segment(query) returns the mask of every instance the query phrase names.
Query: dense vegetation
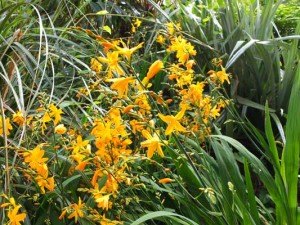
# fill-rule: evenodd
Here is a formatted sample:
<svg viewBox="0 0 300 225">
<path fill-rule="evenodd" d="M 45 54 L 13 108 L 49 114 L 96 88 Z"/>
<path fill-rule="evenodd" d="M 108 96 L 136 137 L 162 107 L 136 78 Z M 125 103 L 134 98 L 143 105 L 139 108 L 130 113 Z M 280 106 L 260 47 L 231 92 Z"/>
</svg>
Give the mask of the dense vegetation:
<svg viewBox="0 0 300 225">
<path fill-rule="evenodd" d="M 299 5 L 297 1 L 249 0 L 157 1 L 153 0 L 117 1 L 87 0 L 65 1 L 24 1 L 2 0 L 0 4 L 0 88 L 0 223 L 12 225 L 67 224 L 134 224 L 231 224 L 260 224 L 295 225 L 300 224 L 298 193 L 299 188 L 300 112 L 300 93 L 299 40 L 300 36 Z"/>
</svg>

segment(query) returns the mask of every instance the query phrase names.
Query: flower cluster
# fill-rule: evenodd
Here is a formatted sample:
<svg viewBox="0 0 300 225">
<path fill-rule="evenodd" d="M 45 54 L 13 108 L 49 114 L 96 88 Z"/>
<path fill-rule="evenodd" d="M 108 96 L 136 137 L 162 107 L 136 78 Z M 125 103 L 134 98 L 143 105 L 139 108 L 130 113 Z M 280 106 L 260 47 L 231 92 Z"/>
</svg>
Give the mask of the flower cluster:
<svg viewBox="0 0 300 225">
<path fill-rule="evenodd" d="M 30 169 L 26 171 L 26 175 L 29 175 L 29 178 L 33 177 L 36 182 L 41 190 L 41 193 L 45 194 L 45 188 L 50 191 L 54 191 L 54 178 L 52 175 L 50 178 L 47 163 L 48 158 L 44 158 L 44 153 L 45 151 L 41 149 L 44 146 L 41 144 L 36 147 L 32 150 L 24 151 L 25 152 L 19 154 L 24 157 L 24 162 L 28 164 Z"/>
<path fill-rule="evenodd" d="M 180 24 L 167 23 L 166 27 L 167 33 L 163 32 L 157 36 L 157 42 L 171 57 L 159 55 L 150 63 L 146 61 L 142 64 L 138 54 L 145 44 L 122 39 L 114 40 L 96 38 L 101 52 L 90 60 L 90 74 L 84 85 L 77 87 L 71 101 L 64 104 L 71 105 L 67 111 L 62 105 L 44 102 L 48 99 L 45 94 L 41 94 L 41 100 L 36 105 L 37 109 L 26 112 L 16 111 L 4 119 L 0 115 L 0 135 L 10 135 L 15 129 L 26 133 L 34 139 L 18 146 L 16 155 L 22 162 L 20 168 L 26 178 L 21 182 L 35 186 L 34 191 L 44 196 L 50 193 L 57 196 L 56 204 L 61 204 L 59 220 L 72 220 L 76 223 L 86 220 L 103 225 L 122 223 L 122 214 L 133 198 L 125 197 L 127 191 L 144 185 L 136 171 L 132 169 L 133 165 L 161 160 L 162 164 L 171 149 L 175 149 L 173 137 L 180 134 L 190 138 L 197 138 L 197 142 L 204 142 L 206 136 L 211 133 L 212 124 L 222 113 L 228 102 L 219 92 L 225 82 L 230 83 L 230 76 L 220 62 L 204 76 L 197 67 L 196 48 L 181 32 Z M 25 212 L 18 214 L 21 207 L 11 198 L 7 198 L 9 202 L 0 206 L 7 208 L 7 217 L 11 224 L 19 224 L 26 216 Z M 177 181 L 171 177 L 161 177 L 157 181 L 158 185 L 166 185 Z M 135 33 L 141 22 L 137 18 L 132 25 L 132 32 Z M 90 97 L 96 99 L 91 105 Z M 163 94 L 166 88 L 170 95 Z M 73 105 L 73 99 L 79 101 Z M 71 120 L 69 115 L 75 115 Z"/>
</svg>

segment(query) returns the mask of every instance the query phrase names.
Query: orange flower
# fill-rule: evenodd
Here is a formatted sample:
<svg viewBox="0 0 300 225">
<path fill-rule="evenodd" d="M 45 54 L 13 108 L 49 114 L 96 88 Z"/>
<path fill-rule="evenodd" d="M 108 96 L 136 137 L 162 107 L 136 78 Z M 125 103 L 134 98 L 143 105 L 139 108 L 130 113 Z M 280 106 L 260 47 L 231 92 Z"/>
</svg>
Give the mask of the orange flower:
<svg viewBox="0 0 300 225">
<path fill-rule="evenodd" d="M 164 65 L 162 61 L 160 60 L 156 60 L 150 67 L 148 71 L 147 76 L 146 76 L 148 80 L 149 80 L 155 76 L 163 67 L 164 69 Z"/>
<path fill-rule="evenodd" d="M 12 121 L 20 126 L 22 126 L 24 124 L 25 120 L 21 111 L 17 111 L 17 112 L 13 114 L 13 116 Z"/>
<path fill-rule="evenodd" d="M 134 105 L 129 105 L 125 107 L 122 111 L 123 114 L 125 114 L 129 112 L 129 111 L 135 107 Z"/>
<path fill-rule="evenodd" d="M 78 162 L 78 164 L 75 168 L 75 170 L 83 171 L 87 164 L 91 159 L 89 159 L 82 161 Z"/>
<path fill-rule="evenodd" d="M 39 175 L 34 179 L 37 181 L 38 185 L 40 188 L 42 193 L 44 194 L 45 192 L 45 188 L 49 190 L 51 193 L 54 189 L 55 184 L 54 181 L 54 177 L 48 177 L 48 174 L 46 174 L 42 176 L 40 175 Z"/>
<path fill-rule="evenodd" d="M 164 179 L 160 179 L 159 182 L 160 183 L 164 184 L 165 183 L 170 183 L 175 181 L 175 180 L 168 178 L 162 178 Z"/>
<path fill-rule="evenodd" d="M 68 217 L 68 219 L 70 219 L 74 217 L 75 221 L 76 224 L 78 220 L 78 217 L 83 218 L 84 216 L 84 211 L 81 209 L 85 207 L 85 203 L 82 203 L 80 196 L 79 199 L 78 204 L 74 203 L 69 206 L 71 207 L 73 211 Z M 64 213 L 63 211 L 62 214 Z"/>
<path fill-rule="evenodd" d="M 11 225 L 21 225 L 20 221 L 24 221 L 25 217 L 26 219 L 26 214 L 24 213 L 18 214 L 18 211 L 21 207 L 21 205 L 18 205 L 12 209 L 9 209 L 8 213 L 9 223 Z"/>
<path fill-rule="evenodd" d="M 108 42 L 103 42 L 102 45 L 104 48 L 104 52 L 106 53 L 111 49 L 113 49 L 117 46 L 115 44 Z"/>
<path fill-rule="evenodd" d="M 31 150 L 27 152 L 23 153 L 24 158 L 25 156 L 24 162 L 29 163 L 30 167 L 37 170 L 37 172 L 41 172 L 41 174 L 44 170 L 48 170 L 47 165 L 44 163 L 49 159 L 47 158 L 43 158 L 44 154 L 44 150 L 41 149 L 41 145 L 38 145 L 37 147 L 32 150 Z"/>
<path fill-rule="evenodd" d="M 65 126 L 63 125 L 65 124 L 60 124 L 56 126 L 55 129 L 55 133 L 60 134 L 64 134 L 66 131 L 67 130 Z"/>
</svg>

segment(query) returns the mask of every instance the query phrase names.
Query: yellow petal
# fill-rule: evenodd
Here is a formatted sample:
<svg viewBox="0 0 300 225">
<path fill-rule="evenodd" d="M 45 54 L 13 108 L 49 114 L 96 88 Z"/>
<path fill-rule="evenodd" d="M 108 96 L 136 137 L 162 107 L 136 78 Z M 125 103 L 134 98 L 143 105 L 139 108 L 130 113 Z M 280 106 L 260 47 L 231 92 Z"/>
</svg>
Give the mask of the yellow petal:
<svg viewBox="0 0 300 225">
<path fill-rule="evenodd" d="M 146 76 L 148 79 L 149 80 L 155 76 L 162 68 L 164 68 L 163 62 L 160 60 L 156 60 L 150 67 L 148 71 L 147 76 Z"/>
</svg>

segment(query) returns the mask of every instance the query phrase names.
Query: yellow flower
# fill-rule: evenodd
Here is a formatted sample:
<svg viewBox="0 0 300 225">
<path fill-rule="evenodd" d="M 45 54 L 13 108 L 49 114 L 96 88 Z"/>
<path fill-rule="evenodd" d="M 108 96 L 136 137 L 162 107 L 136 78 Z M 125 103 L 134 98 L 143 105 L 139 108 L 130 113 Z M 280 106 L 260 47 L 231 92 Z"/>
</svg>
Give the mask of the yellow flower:
<svg viewBox="0 0 300 225">
<path fill-rule="evenodd" d="M 116 50 L 120 53 L 119 54 L 123 55 L 129 60 L 130 60 L 133 53 L 139 49 L 142 48 L 143 44 L 143 42 L 136 46 L 132 48 L 128 48 L 124 42 L 122 40 L 121 42 L 123 46 L 123 48 L 119 47 L 120 46 L 115 46 Z"/>
<path fill-rule="evenodd" d="M 135 120 L 132 120 L 129 122 L 131 126 L 132 130 L 132 131 L 135 135 L 137 132 L 141 132 L 144 128 L 144 123 L 142 122 L 140 122 L 134 119 Z"/>
<path fill-rule="evenodd" d="M 100 208 L 102 208 L 104 210 L 108 211 L 108 210 L 111 206 L 111 204 L 109 200 L 109 198 L 111 194 L 108 194 L 104 195 L 100 195 L 102 196 L 98 195 L 97 199 L 95 196 L 95 201 L 98 203 L 97 207 Z"/>
<path fill-rule="evenodd" d="M 50 122 L 51 120 L 51 118 L 48 112 L 45 112 L 42 119 L 42 134 L 44 134 L 44 130 L 47 128 L 46 123 Z"/>
<path fill-rule="evenodd" d="M 217 72 L 213 70 L 208 71 L 208 75 L 209 73 L 211 80 L 212 78 L 212 81 L 216 82 L 218 79 L 221 83 L 222 85 L 226 80 L 229 85 L 230 83 L 229 78 L 229 74 L 226 74 L 226 71 L 224 67 L 222 65 L 221 68 L 222 70 Z"/>
<path fill-rule="evenodd" d="M 134 22 L 134 24 L 136 27 L 140 27 L 142 22 L 143 21 L 140 21 L 137 17 Z"/>
<path fill-rule="evenodd" d="M 179 111 L 175 117 L 170 115 L 165 116 L 160 113 L 158 113 L 159 118 L 168 124 L 168 126 L 165 132 L 165 135 L 170 135 L 174 130 L 177 131 L 185 132 L 187 130 L 177 121 L 180 120 L 182 118 L 185 112 L 185 109 L 182 109 L 180 112 Z"/>
<path fill-rule="evenodd" d="M 78 204 L 74 203 L 69 206 L 73 211 L 68 217 L 68 219 L 70 219 L 74 217 L 75 221 L 76 224 L 78 220 L 78 217 L 83 218 L 84 216 L 84 211 L 81 209 L 85 207 L 85 203 L 82 203 L 80 196 L 79 199 Z"/>
<path fill-rule="evenodd" d="M 112 225 L 123 224 L 122 222 L 114 220 L 111 220 L 105 217 L 105 213 L 100 220 L 100 225 Z"/>
<path fill-rule="evenodd" d="M 73 148 L 72 153 L 75 154 L 82 151 L 83 149 L 85 152 L 88 147 L 89 141 L 90 140 L 84 140 L 83 142 L 82 137 L 81 135 L 78 135 L 76 139 L 77 140 L 72 142 L 72 148 L 71 146 L 72 150 Z M 85 146 L 87 146 L 87 147 L 86 149 Z"/>
<path fill-rule="evenodd" d="M 55 129 L 55 133 L 60 134 L 64 134 L 66 131 L 67 130 L 65 126 L 63 125 L 65 124 L 60 124 L 56 126 Z"/>
<path fill-rule="evenodd" d="M 141 94 L 135 99 L 134 104 L 137 105 L 139 107 L 139 111 L 138 109 L 139 114 L 143 115 L 144 116 L 149 113 L 151 113 L 151 106 L 149 105 L 148 98 L 146 94 Z"/>
<path fill-rule="evenodd" d="M 0 208 L 9 207 L 8 211 L 9 225 L 21 225 L 20 221 L 22 221 L 25 219 L 26 215 L 26 213 L 24 213 L 18 214 L 19 209 L 22 207 L 19 203 L 17 206 L 15 199 L 13 197 L 8 199 L 8 198 L 5 194 L 1 194 L 1 197 L 3 197 L 8 200 L 9 200 L 9 203 L 3 203 L 0 207 Z"/>
<path fill-rule="evenodd" d="M 155 76 L 163 67 L 164 69 L 164 65 L 162 61 L 160 60 L 156 60 L 150 67 L 146 76 L 148 80 L 149 80 Z"/>
<path fill-rule="evenodd" d="M 109 200 L 109 199 L 112 194 L 107 194 L 102 190 L 105 190 L 105 187 L 103 187 L 100 191 L 98 188 L 98 184 L 96 184 L 95 187 L 95 189 L 92 189 L 92 193 L 94 197 L 96 203 L 97 201 L 98 205 L 98 208 L 102 208 L 104 210 L 108 211 L 108 210 L 111 206 L 112 203 Z"/>
<path fill-rule="evenodd" d="M 169 34 L 172 35 L 175 33 L 175 29 L 181 30 L 180 22 L 179 24 L 178 22 L 175 26 L 175 24 L 171 22 L 167 23 L 166 24 L 166 25 L 168 29 Z"/>
<path fill-rule="evenodd" d="M 153 136 L 151 136 L 151 135 L 147 130 L 143 130 L 142 133 L 142 135 L 148 140 L 141 142 L 141 146 L 143 147 L 147 147 L 148 148 L 147 155 L 148 158 L 152 158 L 153 155 L 156 150 L 157 150 L 158 154 L 162 157 L 164 157 L 164 154 L 162 150 L 161 146 L 168 143 L 167 141 L 163 140 L 161 140 L 155 132 Z"/>
<path fill-rule="evenodd" d="M 102 71 L 102 65 L 97 58 L 92 58 L 90 64 L 90 68 L 94 71 L 98 73 L 101 71 Z"/>
<path fill-rule="evenodd" d="M 44 167 L 45 162 L 49 159 L 47 158 L 43 158 L 44 154 L 44 150 L 41 149 L 41 145 L 38 145 L 37 147 L 32 150 L 28 151 L 29 152 L 24 152 L 22 155 L 25 157 L 24 162 L 29 163 L 30 167 L 33 169 L 40 170 L 38 169 L 44 168 L 46 171 L 47 169 L 46 164 Z"/>
<path fill-rule="evenodd" d="M 108 77 L 112 77 L 112 73 L 116 73 L 118 76 L 123 75 L 125 74 L 123 70 L 119 64 L 119 52 L 117 51 L 113 51 L 115 52 L 108 52 L 106 58 L 102 57 L 98 57 L 97 59 L 101 62 L 106 63 L 108 67 L 106 71 L 107 71 L 108 75 Z"/>
<path fill-rule="evenodd" d="M 220 109 L 219 107 L 218 109 L 216 104 L 211 110 L 210 112 L 212 117 L 215 119 L 220 116 L 220 112 L 219 114 L 220 111 Z"/>
<path fill-rule="evenodd" d="M 193 81 L 194 77 L 194 72 L 192 69 L 188 70 L 186 70 L 180 67 L 180 64 L 172 64 L 169 70 L 172 73 L 167 77 L 171 80 L 173 80 L 175 79 L 177 83 L 176 86 L 182 88 L 185 86 L 190 86 Z M 192 61 L 191 59 L 189 62 Z"/>
<path fill-rule="evenodd" d="M 59 124 L 57 123 L 61 121 L 61 114 L 63 114 L 62 110 L 57 108 L 52 102 L 49 107 L 51 111 L 50 113 L 50 117 L 54 117 L 54 125 L 55 125 Z"/>
<path fill-rule="evenodd" d="M 45 192 L 45 188 L 52 192 L 54 189 L 55 184 L 54 181 L 54 177 L 48 177 L 48 172 L 42 175 L 38 175 L 35 179 L 37 182 L 37 183 L 41 190 L 42 194 L 46 193 Z"/>
<path fill-rule="evenodd" d="M 18 205 L 12 209 L 10 208 L 8 212 L 9 224 L 10 225 L 21 225 L 20 221 L 24 221 L 24 220 L 26 217 L 26 213 L 24 213 L 18 214 L 18 210 L 21 208 L 21 205 Z"/>
<path fill-rule="evenodd" d="M 192 84 L 189 88 L 187 95 L 184 97 L 186 98 L 193 104 L 199 107 L 202 100 L 203 94 L 205 83 L 203 82 L 197 82 L 197 84 Z"/>
<path fill-rule="evenodd" d="M 137 17 L 132 25 L 132 29 L 131 30 L 134 34 L 136 32 L 136 28 L 140 27 L 141 23 L 141 22 Z"/>
<path fill-rule="evenodd" d="M 25 120 L 21 111 L 17 111 L 17 112 L 13 114 L 13 116 L 12 121 L 20 126 L 22 126 L 24 124 Z"/>
<path fill-rule="evenodd" d="M 161 34 L 157 36 L 156 43 L 157 41 L 160 45 L 161 44 L 165 43 L 165 39 L 166 40 L 163 35 L 161 35 Z"/>
<path fill-rule="evenodd" d="M 134 81 L 134 77 L 132 76 L 130 77 L 126 77 L 110 79 L 107 79 L 107 81 L 112 82 L 114 83 L 111 85 L 111 89 L 117 90 L 119 94 L 119 98 L 121 98 L 125 95 L 126 97 L 128 93 L 128 85 Z"/>
<path fill-rule="evenodd" d="M 9 135 L 10 134 L 10 130 L 14 129 L 13 128 L 10 122 L 10 118 L 6 118 L 5 121 L 5 131 L 6 135 Z M 0 135 L 4 134 L 3 133 L 3 126 L 2 122 L 3 123 L 2 117 L 0 114 Z"/>
<path fill-rule="evenodd" d="M 171 44 L 168 49 L 170 51 L 176 51 L 176 57 L 177 57 L 179 62 L 183 64 L 185 64 L 189 59 L 189 57 L 190 55 L 195 56 L 197 52 L 196 51 L 194 48 L 194 46 L 192 46 L 190 42 L 189 42 L 181 36 L 177 36 L 179 37 L 175 37 L 171 42 Z"/>
</svg>

